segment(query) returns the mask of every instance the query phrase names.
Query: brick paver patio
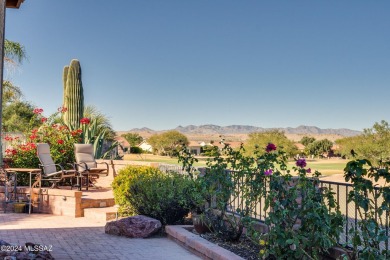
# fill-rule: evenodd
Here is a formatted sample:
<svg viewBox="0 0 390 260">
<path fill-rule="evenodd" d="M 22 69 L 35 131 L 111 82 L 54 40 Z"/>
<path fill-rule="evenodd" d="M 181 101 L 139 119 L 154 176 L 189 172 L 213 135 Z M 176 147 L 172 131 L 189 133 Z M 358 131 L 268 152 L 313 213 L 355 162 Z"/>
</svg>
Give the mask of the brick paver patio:
<svg viewBox="0 0 390 260">
<path fill-rule="evenodd" d="M 104 223 L 92 221 L 90 219 L 40 214 L 22 214 L 8 213 L 6 214 L 0 213 L 0 239 L 4 240 L 12 244 L 24 245 L 24 243 L 29 242 L 40 244 L 52 248 L 51 254 L 57 259 L 127 259 L 157 259 L 183 260 L 201 259 L 167 238 L 161 237 L 146 239 L 133 239 L 108 235 L 104 233 Z"/>
</svg>

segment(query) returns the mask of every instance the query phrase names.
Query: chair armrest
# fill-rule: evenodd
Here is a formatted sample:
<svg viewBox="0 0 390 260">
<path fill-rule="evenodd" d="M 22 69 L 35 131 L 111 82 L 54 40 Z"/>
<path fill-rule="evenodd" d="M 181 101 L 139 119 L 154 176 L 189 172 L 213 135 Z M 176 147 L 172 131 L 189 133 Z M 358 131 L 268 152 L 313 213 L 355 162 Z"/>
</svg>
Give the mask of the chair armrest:
<svg viewBox="0 0 390 260">
<path fill-rule="evenodd" d="M 76 162 L 73 164 L 75 168 L 76 166 L 78 171 L 80 169 L 77 167 L 81 167 L 85 169 L 84 171 L 89 171 L 89 168 L 87 164 L 83 162 L 77 163 Z"/>
<path fill-rule="evenodd" d="M 110 175 L 109 174 L 109 166 L 107 162 L 97 162 L 97 164 L 105 164 L 106 166 L 107 172 L 106 176 Z"/>
<path fill-rule="evenodd" d="M 66 164 L 72 167 L 72 169 L 76 171 L 75 163 L 68 163 Z"/>
</svg>

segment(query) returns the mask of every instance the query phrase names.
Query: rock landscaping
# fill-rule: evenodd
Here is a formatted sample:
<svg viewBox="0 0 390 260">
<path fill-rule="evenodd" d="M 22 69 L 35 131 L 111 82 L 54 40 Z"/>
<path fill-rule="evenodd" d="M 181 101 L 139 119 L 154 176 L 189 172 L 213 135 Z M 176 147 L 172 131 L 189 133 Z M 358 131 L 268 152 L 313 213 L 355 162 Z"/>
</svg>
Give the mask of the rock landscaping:
<svg viewBox="0 0 390 260">
<path fill-rule="evenodd" d="M 105 226 L 105 233 L 113 235 L 121 236 L 125 236 L 131 238 L 146 238 L 151 236 L 157 233 L 161 229 L 162 225 L 160 221 L 143 215 L 139 215 L 137 216 L 129 217 L 121 219 L 116 221 L 108 222 Z"/>
</svg>

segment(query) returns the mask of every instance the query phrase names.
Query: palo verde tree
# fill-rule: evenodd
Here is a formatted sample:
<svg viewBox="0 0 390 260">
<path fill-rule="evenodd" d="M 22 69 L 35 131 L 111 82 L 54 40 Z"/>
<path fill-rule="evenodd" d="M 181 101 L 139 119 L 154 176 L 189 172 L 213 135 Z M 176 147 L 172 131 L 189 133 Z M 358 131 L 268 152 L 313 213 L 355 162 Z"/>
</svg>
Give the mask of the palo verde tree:
<svg viewBox="0 0 390 260">
<path fill-rule="evenodd" d="M 268 143 L 272 143 L 279 147 L 283 147 L 283 150 L 286 151 L 287 155 L 291 157 L 295 156 L 299 152 L 293 141 L 289 140 L 282 131 L 278 130 L 270 130 L 272 131 L 258 132 L 250 133 L 248 139 L 245 144 L 245 149 L 247 154 L 251 154 L 255 151 L 256 147 L 265 147 Z"/>
<path fill-rule="evenodd" d="M 180 145 L 185 144 L 186 146 L 189 142 L 187 137 L 181 133 L 177 131 L 173 130 L 158 134 L 156 134 L 152 136 L 148 139 L 148 143 L 153 147 L 154 152 L 158 154 L 163 155 L 173 156 L 177 151 Z"/>
<path fill-rule="evenodd" d="M 314 142 L 315 141 L 317 140 L 313 137 L 305 136 L 303 136 L 301 140 L 298 142 L 304 145 L 305 146 L 306 146 Z"/>
<path fill-rule="evenodd" d="M 327 139 L 321 139 L 323 140 L 318 140 L 308 144 L 305 148 L 305 152 L 310 155 L 317 156 L 319 156 L 323 154 L 328 153 L 330 152 L 333 145 L 332 141 L 331 141 Z"/>
<path fill-rule="evenodd" d="M 361 135 L 340 139 L 335 142 L 340 146 L 339 150 L 342 155 L 351 158 L 351 150 L 353 150 L 356 158 L 361 159 L 368 159 L 373 165 L 377 165 L 390 160 L 390 127 L 388 122 L 383 120 L 380 122 L 376 122 L 372 128 L 364 129 L 363 134 Z"/>
<path fill-rule="evenodd" d="M 131 147 L 134 147 L 140 144 L 143 140 L 142 136 L 141 136 L 137 133 L 128 133 L 120 135 L 123 137 L 127 140 Z"/>
</svg>

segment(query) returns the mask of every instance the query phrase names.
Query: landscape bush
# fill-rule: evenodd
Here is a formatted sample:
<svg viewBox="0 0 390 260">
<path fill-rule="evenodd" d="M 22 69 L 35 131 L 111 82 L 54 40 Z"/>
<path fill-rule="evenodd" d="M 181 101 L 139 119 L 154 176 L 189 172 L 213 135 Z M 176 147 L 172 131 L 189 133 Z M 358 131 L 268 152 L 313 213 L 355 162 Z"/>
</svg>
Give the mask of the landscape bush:
<svg viewBox="0 0 390 260">
<path fill-rule="evenodd" d="M 227 145 L 214 157 L 209 160 L 204 174 L 200 179 L 203 201 L 210 206 L 204 210 L 204 215 L 211 224 L 212 229 L 221 239 L 233 241 L 239 240 L 245 227 L 247 231 L 247 236 L 256 244 L 260 243 L 261 247 L 260 258 L 274 257 L 278 259 L 320 259 L 322 253 L 326 253 L 328 248 L 337 245 L 337 241 L 343 226 L 343 219 L 333 193 L 330 189 L 318 187 L 319 175 L 318 171 L 309 177 L 311 169 L 306 167 L 306 161 L 302 159 L 297 160 L 293 172 L 287 168 L 288 154 L 272 143 L 268 143 L 264 150 L 255 145 L 252 153 L 247 153 L 242 145 L 237 151 Z M 194 177 L 192 166 L 195 160 L 184 146 L 179 155 L 179 160 L 188 174 Z M 265 203 L 260 204 L 263 212 L 269 212 L 265 217 L 265 223 L 268 227 L 269 232 L 264 234 L 259 232 L 255 225 L 259 222 L 251 217 L 258 214 L 257 209 L 263 198 Z"/>
<path fill-rule="evenodd" d="M 265 223 L 269 228 L 269 232 L 259 236 L 260 241 L 268 241 L 265 250 L 260 254 L 265 257 L 271 255 L 279 259 L 321 259 L 321 255 L 326 254 L 329 248 L 336 246 L 343 226 L 343 219 L 337 203 L 334 197 L 334 192 L 326 187 L 319 188 L 319 181 L 320 173 L 317 171 L 311 174 L 311 169 L 306 167 L 307 165 L 305 159 L 298 159 L 292 171 L 286 169 L 285 160 L 280 158 L 285 157 L 284 152 L 280 150 L 271 151 L 260 157 L 260 161 L 268 161 L 272 166 L 270 169 L 269 190 L 264 193 L 266 197 L 264 211 L 269 209 L 269 213 L 265 219 Z"/>
<path fill-rule="evenodd" d="M 133 154 L 142 154 L 143 152 L 143 150 L 139 147 L 130 147 L 130 153 Z"/>
<path fill-rule="evenodd" d="M 386 218 L 388 218 L 390 210 L 390 179 L 389 162 L 383 163 L 379 166 L 374 166 L 368 159 L 356 159 L 351 161 L 346 165 L 344 177 L 346 182 L 351 182 L 353 189 L 348 192 L 348 202 L 354 202 L 359 219 L 355 226 L 351 226 L 348 233 L 352 235 L 352 243 L 353 253 L 351 258 L 356 259 L 390 259 L 390 251 L 384 246 L 388 241 L 390 237 L 386 227 L 388 224 Z M 382 182 L 382 186 L 376 185 L 373 180 Z"/>
<path fill-rule="evenodd" d="M 162 173 L 158 168 L 143 166 L 129 166 L 120 170 L 117 175 L 112 184 L 116 203 L 120 206 L 119 213 L 124 216 L 135 215 L 145 215 L 160 220 L 163 225 L 182 223 L 192 207 L 192 198 L 193 182 L 186 176 L 175 173 Z"/>
</svg>

